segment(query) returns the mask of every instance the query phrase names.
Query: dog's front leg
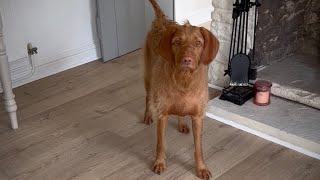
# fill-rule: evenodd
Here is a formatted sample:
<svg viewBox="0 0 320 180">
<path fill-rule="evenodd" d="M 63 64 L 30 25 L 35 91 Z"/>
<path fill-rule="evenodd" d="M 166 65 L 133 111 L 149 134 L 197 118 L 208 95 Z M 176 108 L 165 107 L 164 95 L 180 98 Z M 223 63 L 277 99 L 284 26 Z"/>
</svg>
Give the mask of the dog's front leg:
<svg viewBox="0 0 320 180">
<path fill-rule="evenodd" d="M 168 116 L 165 116 L 163 115 L 159 117 L 157 123 L 157 139 L 156 154 L 156 158 L 154 163 L 153 170 L 155 173 L 160 174 L 166 169 L 165 158 L 165 131 L 168 119 Z"/>
<path fill-rule="evenodd" d="M 207 168 L 205 164 L 203 159 L 202 144 L 202 139 L 203 123 L 203 119 L 200 117 L 202 116 L 194 116 L 196 117 L 192 117 L 192 127 L 194 139 L 195 149 L 195 159 L 197 175 L 200 178 L 205 179 L 209 179 L 209 178 L 211 175 L 210 171 Z"/>
</svg>

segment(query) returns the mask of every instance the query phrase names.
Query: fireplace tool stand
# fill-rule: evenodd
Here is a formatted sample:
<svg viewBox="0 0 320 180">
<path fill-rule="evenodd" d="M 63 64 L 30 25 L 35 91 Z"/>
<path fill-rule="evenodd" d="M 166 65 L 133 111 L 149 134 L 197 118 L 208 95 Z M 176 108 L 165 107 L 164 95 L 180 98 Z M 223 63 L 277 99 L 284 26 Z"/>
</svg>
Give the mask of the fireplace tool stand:
<svg viewBox="0 0 320 180">
<path fill-rule="evenodd" d="M 253 67 L 251 67 L 252 62 L 254 59 L 255 45 L 256 27 L 256 23 L 258 8 L 261 4 L 256 0 L 253 3 L 249 0 L 238 0 L 232 5 L 234 6 L 232 16 L 233 21 L 232 26 L 231 42 L 230 47 L 229 54 L 228 69 L 226 70 L 224 75 L 230 75 L 230 80 L 229 87 L 223 89 L 220 99 L 229 101 L 239 105 L 241 105 L 254 96 L 254 91 L 253 84 L 250 83 L 249 80 L 256 80 L 256 69 Z M 247 54 L 247 48 L 248 40 L 247 42 L 248 30 L 249 12 L 252 7 L 254 10 L 254 18 L 253 23 L 254 27 L 253 38 L 253 47 Z"/>
</svg>

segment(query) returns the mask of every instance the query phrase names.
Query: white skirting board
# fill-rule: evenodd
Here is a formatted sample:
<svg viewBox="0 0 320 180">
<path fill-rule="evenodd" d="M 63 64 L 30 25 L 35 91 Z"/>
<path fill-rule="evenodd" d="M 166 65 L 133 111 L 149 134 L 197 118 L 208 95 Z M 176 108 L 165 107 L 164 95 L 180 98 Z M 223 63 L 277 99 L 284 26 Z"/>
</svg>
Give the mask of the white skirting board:
<svg viewBox="0 0 320 180">
<path fill-rule="evenodd" d="M 250 101 L 241 106 L 235 105 L 229 102 L 216 99 L 210 101 L 206 116 L 247 132 L 294 150 L 317 159 L 320 159 L 320 146 L 318 134 L 319 123 L 317 119 L 319 118 L 320 114 L 317 116 L 317 110 L 312 108 L 304 107 L 299 108 L 300 105 L 284 100 L 280 98 L 273 97 L 271 103 L 273 103 L 274 107 L 259 107 L 255 108 Z M 281 114 L 282 108 L 286 109 L 287 107 L 298 113 L 299 115 L 301 110 L 301 118 L 306 119 L 305 124 L 300 124 L 296 121 L 298 117 L 282 116 L 288 112 L 284 112 Z M 275 113 L 271 116 L 267 118 L 266 114 Z M 285 107 L 279 107 L 279 103 L 282 103 Z M 274 109 L 281 109 L 275 112 Z M 288 102 L 288 105 L 284 104 Z M 277 119 L 274 117 L 280 117 Z"/>
<path fill-rule="evenodd" d="M 22 78 L 29 73 L 31 69 L 27 58 L 11 62 L 10 63 L 10 70 L 13 84 L 13 88 L 18 87 L 36 80 L 44 78 L 49 76 L 78 66 L 101 58 L 101 52 L 99 42 L 87 45 L 81 48 L 74 50 L 52 57 L 47 57 L 49 58 L 35 60 L 35 66 L 36 66 L 34 74 L 30 77 L 25 79 Z M 0 84 L 0 94 L 3 90 Z M 20 81 L 16 81 L 16 79 L 24 79 Z"/>
</svg>

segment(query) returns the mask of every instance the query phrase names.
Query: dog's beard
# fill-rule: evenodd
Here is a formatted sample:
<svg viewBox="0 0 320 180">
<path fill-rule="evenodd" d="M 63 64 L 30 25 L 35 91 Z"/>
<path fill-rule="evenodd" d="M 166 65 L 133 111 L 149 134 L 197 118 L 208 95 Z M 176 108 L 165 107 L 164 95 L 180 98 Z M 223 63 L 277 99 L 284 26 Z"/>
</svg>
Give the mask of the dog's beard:
<svg viewBox="0 0 320 180">
<path fill-rule="evenodd" d="M 190 68 L 181 68 L 177 71 L 177 75 L 182 76 L 191 76 L 193 72 L 194 71 Z"/>
<path fill-rule="evenodd" d="M 175 83 L 176 84 L 177 84 L 181 91 L 186 91 L 190 85 L 191 81 L 192 83 L 191 79 L 193 78 L 193 72 L 195 71 L 190 68 L 179 68 L 181 69 L 176 69 L 175 73 L 173 75 L 173 79 Z"/>
</svg>

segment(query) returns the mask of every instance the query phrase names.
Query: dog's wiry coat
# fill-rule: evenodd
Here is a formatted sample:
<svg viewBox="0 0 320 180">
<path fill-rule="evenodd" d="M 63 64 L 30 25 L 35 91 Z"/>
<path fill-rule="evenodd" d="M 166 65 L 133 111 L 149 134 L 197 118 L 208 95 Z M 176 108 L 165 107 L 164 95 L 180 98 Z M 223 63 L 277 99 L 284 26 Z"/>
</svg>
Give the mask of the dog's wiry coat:
<svg viewBox="0 0 320 180">
<path fill-rule="evenodd" d="M 158 174 L 162 173 L 165 169 L 164 134 L 169 114 L 179 116 L 178 131 L 185 133 L 189 133 L 189 128 L 181 117 L 186 116 L 191 116 L 192 120 L 192 127 L 195 144 L 195 155 L 197 175 L 201 178 L 208 179 L 210 174 L 204 163 L 202 151 L 201 139 L 203 126 L 203 116 L 206 110 L 208 98 L 208 77 L 207 72 L 209 63 L 213 60 L 217 53 L 219 46 L 217 39 L 208 30 L 190 25 L 188 22 L 183 25 L 179 25 L 175 22 L 168 20 L 155 0 L 149 0 L 155 10 L 156 17 L 152 24 L 151 29 L 147 36 L 144 52 L 145 52 L 144 66 L 145 71 L 144 76 L 145 80 L 146 98 L 146 106 L 144 122 L 149 125 L 154 119 L 157 123 L 157 151 L 156 158 L 153 169 Z"/>
</svg>

